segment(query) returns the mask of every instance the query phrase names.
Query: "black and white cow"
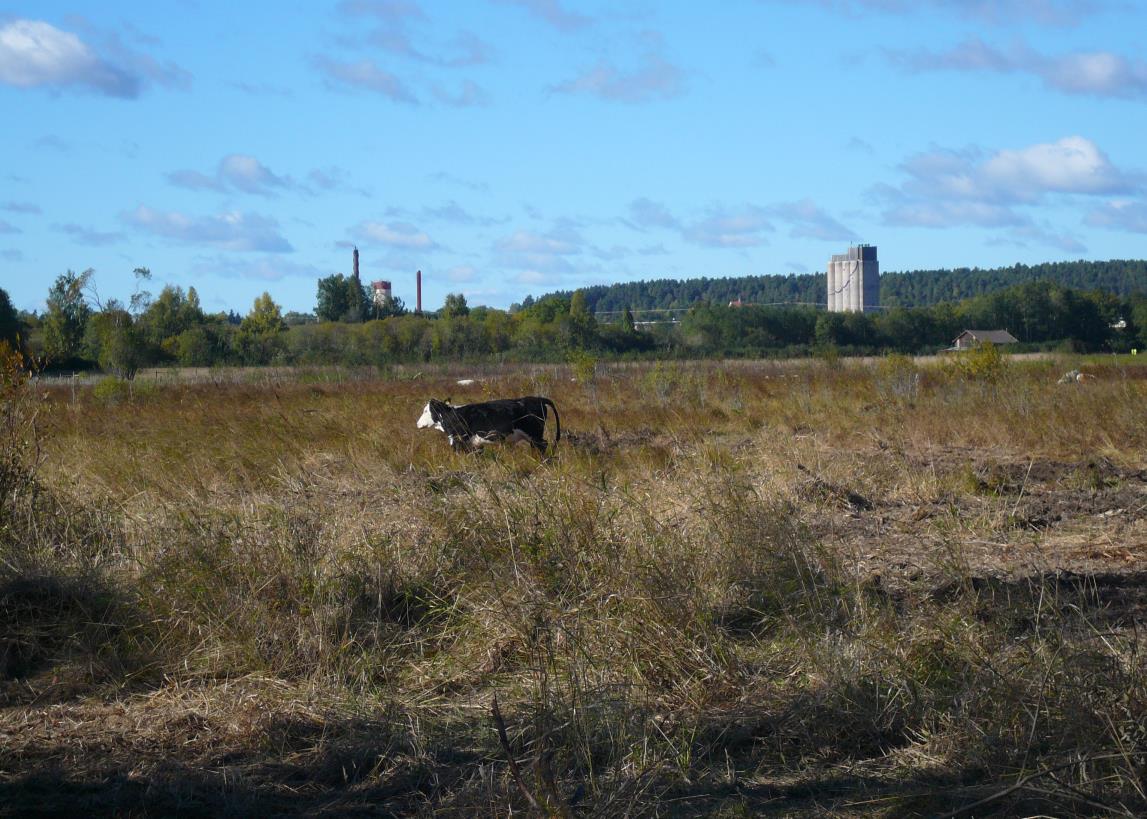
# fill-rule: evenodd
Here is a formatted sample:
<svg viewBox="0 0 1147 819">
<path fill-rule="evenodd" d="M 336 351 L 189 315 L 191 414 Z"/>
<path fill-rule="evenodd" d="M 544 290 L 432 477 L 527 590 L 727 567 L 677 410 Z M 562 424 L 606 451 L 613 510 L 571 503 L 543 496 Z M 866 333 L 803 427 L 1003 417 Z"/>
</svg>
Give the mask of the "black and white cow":
<svg viewBox="0 0 1147 819">
<path fill-rule="evenodd" d="M 535 396 L 513 399 L 503 399 L 457 406 L 432 398 L 425 406 L 417 423 L 418 429 L 433 428 L 446 433 L 452 446 L 457 450 L 473 451 L 489 444 L 502 441 L 512 443 L 527 441 L 542 453 L 546 453 L 547 445 L 544 435 L 548 409 L 552 409 L 555 419 L 556 429 L 555 446 L 561 439 L 560 419 L 556 407 L 549 398 Z"/>
</svg>

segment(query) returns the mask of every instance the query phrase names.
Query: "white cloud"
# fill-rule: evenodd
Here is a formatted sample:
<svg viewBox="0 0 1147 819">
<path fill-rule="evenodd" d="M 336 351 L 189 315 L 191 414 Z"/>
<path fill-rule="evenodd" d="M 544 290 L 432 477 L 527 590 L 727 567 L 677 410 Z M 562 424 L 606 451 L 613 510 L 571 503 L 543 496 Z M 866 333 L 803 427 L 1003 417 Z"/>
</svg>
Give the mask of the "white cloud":
<svg viewBox="0 0 1147 819">
<path fill-rule="evenodd" d="M 1032 202 L 1048 192 L 1064 193 L 1105 194 L 1124 192 L 1133 188 L 1130 176 L 1117 170 L 1102 151 L 1091 140 L 1078 136 L 1068 136 L 1053 143 L 1039 144 L 1016 150 L 1004 149 L 986 161 L 979 170 L 979 182 L 987 190 Z"/>
<path fill-rule="evenodd" d="M 120 242 L 125 238 L 123 233 L 117 232 L 106 232 L 86 227 L 73 223 L 57 224 L 51 226 L 53 230 L 71 236 L 76 243 L 87 246 L 104 246 Z"/>
<path fill-rule="evenodd" d="M 368 221 L 360 224 L 355 230 L 355 234 L 391 247 L 407 250 L 428 250 L 436 248 L 436 244 L 429 235 L 409 223 L 401 222 L 386 223 L 375 221 Z"/>
<path fill-rule="evenodd" d="M 447 172 L 439 171 L 429 175 L 429 179 L 435 182 L 447 184 L 464 188 L 473 191 L 483 193 L 489 192 L 490 187 L 487 183 L 463 178 L 459 177 Z"/>
<path fill-rule="evenodd" d="M 511 235 L 498 241 L 495 248 L 504 253 L 512 253 L 546 255 L 568 255 L 580 252 L 578 245 L 566 238 L 562 238 L 552 235 L 544 235 L 525 230 L 518 230 Z"/>
<path fill-rule="evenodd" d="M 337 13 L 354 25 L 354 34 L 341 38 L 345 45 L 355 49 L 365 45 L 393 57 L 440 69 L 460 69 L 486 64 L 494 59 L 494 48 L 471 31 L 460 31 L 447 41 L 434 37 L 443 26 L 433 25 L 419 4 L 408 0 L 345 0 L 337 6 Z M 417 103 L 416 96 L 399 77 L 368 60 L 341 63 L 317 57 L 315 64 L 326 77 L 329 85 L 343 84 L 374 91 L 401 102 Z M 458 91 L 451 91 L 440 84 L 431 84 L 430 93 L 442 103 L 456 107 L 467 107 L 487 104 L 488 94 L 474 82 L 466 80 Z M 359 35 L 363 18 L 373 21 L 375 27 L 363 36 Z M 430 41 L 420 46 L 415 43 L 416 39 Z"/>
<path fill-rule="evenodd" d="M 293 262 L 278 256 L 271 256 L 255 258 L 217 255 L 197 257 L 191 267 L 192 272 L 201 275 L 216 275 L 228 278 L 264 281 L 278 281 L 288 278 L 302 278 L 316 280 L 328 274 L 323 269 L 310 264 Z"/>
<path fill-rule="evenodd" d="M 149 80 L 172 87 L 186 87 L 190 80 L 187 72 L 171 64 L 161 65 L 155 59 L 124 47 L 115 35 L 106 35 L 103 55 L 74 33 L 62 30 L 44 21 L 17 19 L 0 26 L 0 83 L 23 88 L 73 89 L 120 98 L 136 98 Z"/>
<path fill-rule="evenodd" d="M 534 16 L 560 31 L 569 33 L 589 27 L 593 24 L 593 19 L 587 16 L 567 10 L 559 0 L 501 0 L 501 2 L 518 6 L 524 8 Z"/>
<path fill-rule="evenodd" d="M 990 154 L 974 147 L 960 151 L 939 148 L 911 157 L 900 165 L 908 178 L 898 186 L 878 185 L 871 191 L 876 199 L 884 202 L 883 217 L 885 224 L 937 228 L 966 225 L 1000 230 L 1010 243 L 1036 242 L 1072 253 L 1084 253 L 1084 246 L 1077 237 L 1060 227 L 1039 223 L 1033 218 L 1034 209 L 1051 201 L 1068 202 L 1081 198 L 1132 192 L 1142 187 L 1142 175 L 1116 168 L 1094 142 L 1080 136 L 1068 136 L 1054 142 L 1037 144 L 1017 149 L 1002 149 Z"/>
<path fill-rule="evenodd" d="M 489 226 L 506 222 L 506 218 L 496 218 L 476 215 L 468 211 L 455 200 L 449 200 L 438 206 L 434 207 L 425 207 L 421 209 L 421 215 L 423 219 L 439 221 L 462 225 L 479 226 Z"/>
<path fill-rule="evenodd" d="M 327 192 L 343 191 L 353 193 L 360 196 L 369 196 L 371 191 L 354 183 L 354 177 L 344 169 L 334 166 L 323 169 L 313 169 L 308 173 L 307 178 L 309 183 L 308 192 L 313 192 L 317 190 Z"/>
<path fill-rule="evenodd" d="M 924 50 L 912 51 L 886 50 L 885 54 L 893 64 L 911 72 L 934 71 L 981 71 L 1028 74 L 1038 77 L 1046 87 L 1068 94 L 1130 99 L 1147 99 L 1147 61 L 1126 58 L 1108 51 L 1079 51 L 1060 56 L 1049 56 L 1039 53 L 1020 43 L 1002 50 L 973 37 L 947 51 L 935 52 Z"/>
<path fill-rule="evenodd" d="M 679 229 L 681 223 L 668 209 L 665 205 L 645 197 L 640 197 L 629 204 L 629 217 L 624 221 L 630 226 L 640 230 L 644 230 L 653 227 L 672 229 Z"/>
<path fill-rule="evenodd" d="M 691 220 L 684 220 L 676 216 L 664 204 L 642 197 L 630 202 L 629 215 L 621 221 L 634 229 L 644 231 L 650 228 L 660 228 L 675 232 L 685 241 L 703 246 L 721 248 L 742 248 L 767 244 L 764 234 L 775 230 L 769 218 L 773 210 L 749 204 L 731 208 L 724 205 L 716 205 L 708 209 L 702 217 Z"/>
<path fill-rule="evenodd" d="M 56 135 L 48 134 L 38 138 L 33 144 L 37 149 L 45 149 L 62 153 L 66 153 L 70 151 L 72 147 L 71 143 Z"/>
<path fill-rule="evenodd" d="M 1018 149 L 1002 149 L 989 156 L 974 148 L 957 151 L 940 148 L 908 158 L 900 167 L 909 177 L 898 187 L 879 185 L 874 190 L 875 195 L 888 204 L 884 215 L 886 223 L 937 227 L 959 224 L 973 224 L 987 227 L 1023 225 L 1028 219 L 1014 211 L 1015 206 L 1039 204 L 1052 194 L 1081 195 L 1110 195 L 1129 192 L 1141 186 L 1140 175 L 1116 168 L 1094 142 L 1080 136 L 1069 136 L 1052 143 L 1042 143 Z"/>
<path fill-rule="evenodd" d="M 553 277 L 536 270 L 523 270 L 516 275 L 514 279 L 516 283 L 537 285 L 535 284 L 543 284 L 549 282 Z"/>
<path fill-rule="evenodd" d="M 224 191 L 226 186 L 215 176 L 210 176 L 197 171 L 189 170 L 179 170 L 167 174 L 166 177 L 171 184 L 193 190 L 205 190 Z"/>
<path fill-rule="evenodd" d="M 477 275 L 477 269 L 470 265 L 458 265 L 447 269 L 445 272 L 447 279 L 452 282 L 468 282 L 474 280 Z"/>
<path fill-rule="evenodd" d="M 565 276 L 579 272 L 572 260 L 581 255 L 586 247 L 585 241 L 569 221 L 558 221 L 545 233 L 529 230 L 520 229 L 495 241 L 493 248 L 494 267 L 511 269 L 519 272 L 518 281 L 524 283 L 554 282 Z"/>
<path fill-rule="evenodd" d="M 851 14 L 858 14 L 865 11 L 899 14 L 916 13 L 928 10 L 947 12 L 990 25 L 1005 25 L 1017 22 L 1054 26 L 1071 26 L 1101 10 L 1107 3 L 1097 0 L 815 0 L 820 6 Z M 785 0 L 804 4 L 809 0 Z"/>
<path fill-rule="evenodd" d="M 1147 202 L 1130 200 L 1114 200 L 1104 204 L 1090 212 L 1085 219 L 1086 224 L 1093 226 L 1130 232 L 1147 234 Z"/>
<path fill-rule="evenodd" d="M 365 58 L 354 62 L 342 62 L 323 57 L 316 57 L 313 61 L 314 66 L 325 79 L 327 86 L 331 88 L 348 88 L 365 90 L 380 94 L 394 101 L 417 105 L 418 100 L 399 77 L 381 68 L 371 60 Z"/>
<path fill-rule="evenodd" d="M 687 241 L 704 246 L 723 248 L 742 248 L 762 245 L 767 243 L 762 233 L 775 230 L 763 209 L 752 205 L 745 205 L 734 209 L 719 207 L 711 208 L 705 218 L 685 226 L 683 236 Z"/>
<path fill-rule="evenodd" d="M 835 241 L 855 241 L 859 238 L 853 231 L 842 224 L 808 198 L 795 202 L 783 203 L 769 207 L 767 211 L 773 218 L 791 225 L 790 236 L 797 238 L 808 238 Z"/>
<path fill-rule="evenodd" d="M 1 209 L 9 212 L 27 214 L 40 214 L 41 210 L 39 206 L 33 203 L 16 201 L 9 201 L 4 204 Z"/>
<path fill-rule="evenodd" d="M 436 99 L 446 105 L 459 108 L 472 107 L 484 107 L 490 105 L 490 96 L 486 91 L 474 82 L 466 80 L 456 92 L 452 92 L 439 85 L 434 85 L 431 90 Z"/>
<path fill-rule="evenodd" d="M 990 228 L 1017 226 L 1027 221 L 1010 207 L 984 202 L 943 200 L 928 200 L 913 198 L 905 198 L 894 202 L 885 210 L 883 216 L 886 224 L 904 226 L 941 228 L 964 224 Z"/>
<path fill-rule="evenodd" d="M 681 95 L 684 91 L 684 72 L 656 51 L 649 51 L 643 55 L 639 64 L 628 71 L 604 59 L 575 77 L 551 87 L 551 91 L 564 94 L 586 94 L 614 102 L 639 103 L 670 99 Z"/>
<path fill-rule="evenodd" d="M 33 20 L 16 20 L 0 28 L 0 82 L 19 87 L 61 87 L 78 86 L 116 97 L 136 97 L 139 92 L 139 79 L 101 59 L 74 34 L 56 28 L 46 22 Z"/>
<path fill-rule="evenodd" d="M 238 192 L 271 197 L 276 196 L 280 192 L 293 192 L 312 196 L 321 191 L 325 192 L 343 190 L 364 194 L 363 190 L 349 185 L 346 180 L 347 174 L 339 168 L 310 171 L 307 176 L 309 184 L 298 182 L 291 176 L 276 173 L 255 157 L 247 154 L 234 153 L 225 156 L 219 161 L 213 174 L 205 174 L 199 171 L 184 169 L 168 173 L 166 177 L 171 184 L 193 190 L 210 190 L 218 192 Z"/>
<path fill-rule="evenodd" d="M 146 232 L 185 243 L 210 246 L 229 251 L 293 252 L 292 246 L 279 232 L 277 221 L 269 217 L 232 211 L 218 216 L 193 217 L 174 211 L 163 212 L 141 205 L 134 210 L 121 215 L 123 220 L 128 224 Z"/>
<path fill-rule="evenodd" d="M 1009 231 L 1009 235 L 1022 244 L 1029 240 L 1045 246 L 1053 247 L 1070 254 L 1082 254 L 1087 252 L 1086 246 L 1075 236 L 1068 232 L 1052 228 L 1031 224 L 1017 227 Z"/>
<path fill-rule="evenodd" d="M 245 192 L 263 195 L 270 195 L 277 189 L 293 187 L 293 183 L 286 179 L 275 174 L 253 156 L 242 154 L 232 154 L 223 158 L 219 163 L 218 175 L 220 179 Z"/>
</svg>

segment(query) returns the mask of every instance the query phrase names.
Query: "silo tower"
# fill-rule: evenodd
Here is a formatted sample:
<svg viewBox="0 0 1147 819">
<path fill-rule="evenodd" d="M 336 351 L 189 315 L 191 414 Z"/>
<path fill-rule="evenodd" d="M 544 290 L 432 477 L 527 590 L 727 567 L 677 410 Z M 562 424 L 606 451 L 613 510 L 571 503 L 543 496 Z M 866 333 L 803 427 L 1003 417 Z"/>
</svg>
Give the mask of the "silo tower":
<svg viewBox="0 0 1147 819">
<path fill-rule="evenodd" d="M 877 249 L 875 245 L 862 244 L 849 248 L 848 253 L 832 255 L 827 267 L 827 309 L 831 312 L 866 312 L 879 308 L 879 267 L 877 259 Z"/>
</svg>

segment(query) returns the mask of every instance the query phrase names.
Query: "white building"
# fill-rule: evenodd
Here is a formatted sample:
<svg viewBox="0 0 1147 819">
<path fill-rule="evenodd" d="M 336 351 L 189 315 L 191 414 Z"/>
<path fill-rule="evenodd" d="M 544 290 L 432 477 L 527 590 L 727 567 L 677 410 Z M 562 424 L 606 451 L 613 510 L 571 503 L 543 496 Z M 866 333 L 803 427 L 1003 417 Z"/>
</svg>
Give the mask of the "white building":
<svg viewBox="0 0 1147 819">
<path fill-rule="evenodd" d="M 863 244 L 850 248 L 846 254 L 834 254 L 827 265 L 827 309 L 831 312 L 864 312 L 879 308 L 879 269 L 876 246 Z"/>
</svg>

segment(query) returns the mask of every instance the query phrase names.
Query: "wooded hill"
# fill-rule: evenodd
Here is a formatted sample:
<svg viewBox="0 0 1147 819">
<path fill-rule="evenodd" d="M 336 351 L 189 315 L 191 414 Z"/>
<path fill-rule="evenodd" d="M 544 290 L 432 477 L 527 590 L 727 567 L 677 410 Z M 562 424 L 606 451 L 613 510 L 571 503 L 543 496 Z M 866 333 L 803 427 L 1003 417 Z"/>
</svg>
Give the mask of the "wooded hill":
<svg viewBox="0 0 1147 819">
<path fill-rule="evenodd" d="M 1079 291 L 1100 291 L 1120 296 L 1147 292 L 1147 260 L 1112 260 L 1055 262 L 990 269 L 964 268 L 881 273 L 881 304 L 886 307 L 925 307 L 944 302 L 953 302 L 988 294 L 1031 281 L 1044 280 Z M 726 278 L 660 279 L 595 286 L 583 289 L 591 312 L 683 308 L 707 301 L 714 304 L 726 304 L 737 299 L 754 304 L 798 303 L 815 304 L 825 302 L 825 273 L 749 276 Z M 571 296 L 568 291 L 550 295 Z"/>
</svg>

